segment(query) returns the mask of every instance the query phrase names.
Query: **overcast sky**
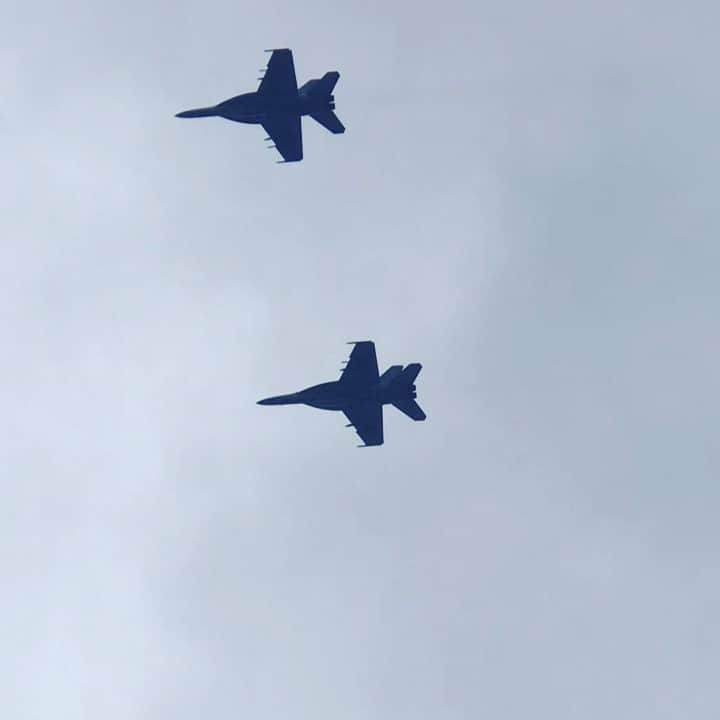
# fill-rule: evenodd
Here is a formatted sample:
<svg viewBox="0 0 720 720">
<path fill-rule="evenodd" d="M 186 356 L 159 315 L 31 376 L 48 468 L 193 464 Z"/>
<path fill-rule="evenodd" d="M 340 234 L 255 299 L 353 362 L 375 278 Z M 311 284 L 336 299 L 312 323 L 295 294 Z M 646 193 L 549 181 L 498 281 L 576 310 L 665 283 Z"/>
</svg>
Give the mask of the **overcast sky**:
<svg viewBox="0 0 720 720">
<path fill-rule="evenodd" d="M 5 170 L 0 197 L 0 419 L 0 709 L 7 720 L 181 720 L 236 717 L 257 720 L 562 720 L 715 719 L 720 716 L 720 525 L 718 213 L 720 12 L 709 2 L 396 2 L 63 2 L 8 5 L 0 29 L 0 152 Z M 337 111 L 348 131 L 340 137 L 304 120 L 305 161 L 277 166 L 260 129 L 214 119 L 180 122 L 173 113 L 254 89 L 266 47 L 293 47 L 299 82 L 338 69 Z M 417 396 L 429 420 L 414 424 L 391 407 L 385 411 L 385 447 L 360 451 L 342 416 L 301 407 L 259 408 L 255 400 L 335 378 L 355 339 L 375 339 L 381 366 L 422 362 Z"/>
</svg>

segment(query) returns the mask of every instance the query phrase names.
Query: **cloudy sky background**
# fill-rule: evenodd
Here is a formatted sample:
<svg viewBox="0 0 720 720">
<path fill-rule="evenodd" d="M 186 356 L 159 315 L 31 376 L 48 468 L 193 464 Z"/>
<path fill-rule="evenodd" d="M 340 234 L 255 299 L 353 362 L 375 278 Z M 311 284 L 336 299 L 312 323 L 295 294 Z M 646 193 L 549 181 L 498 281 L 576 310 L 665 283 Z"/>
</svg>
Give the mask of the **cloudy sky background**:
<svg viewBox="0 0 720 720">
<path fill-rule="evenodd" d="M 0 30 L 0 145 L 5 171 L 0 195 L 1 483 L 0 705 L 4 718 L 337 720 L 657 718 L 710 720 L 719 717 L 720 496 L 717 172 L 720 165 L 717 26 L 720 14 L 711 3 L 602 2 L 288 3 L 47 3 L 10 7 Z M 179 121 L 172 114 L 254 88 L 266 47 L 293 47 L 300 82 L 338 68 L 337 110 L 349 130 L 340 138 L 305 120 L 305 162 L 281 167 L 262 143 L 263 130 L 215 120 Z M 336 377 L 351 339 L 375 339 L 381 365 L 422 361 L 418 398 L 430 418 L 422 425 L 387 409 L 385 447 L 360 451 L 342 416 L 299 408 L 258 408 L 257 399 Z"/>
</svg>

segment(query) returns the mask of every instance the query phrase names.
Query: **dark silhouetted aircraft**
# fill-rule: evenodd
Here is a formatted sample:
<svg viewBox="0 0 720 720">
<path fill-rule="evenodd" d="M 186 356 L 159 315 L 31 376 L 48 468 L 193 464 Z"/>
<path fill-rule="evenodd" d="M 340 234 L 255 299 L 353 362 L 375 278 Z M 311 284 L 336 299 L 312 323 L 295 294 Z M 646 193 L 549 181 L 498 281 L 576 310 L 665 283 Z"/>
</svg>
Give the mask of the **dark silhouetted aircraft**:
<svg viewBox="0 0 720 720">
<path fill-rule="evenodd" d="M 333 111 L 335 107 L 333 90 L 339 78 L 339 72 L 327 72 L 321 79 L 311 79 L 298 89 L 291 49 L 271 50 L 271 56 L 257 91 L 235 96 L 214 106 L 185 111 L 175 115 L 181 118 L 220 117 L 237 122 L 262 125 L 269 136 L 265 140 L 271 140 L 283 158 L 283 162 L 295 162 L 303 159 L 301 117 L 307 114 L 334 134 L 344 133 L 345 128 Z"/>
<path fill-rule="evenodd" d="M 416 396 L 415 380 L 422 367 L 419 363 L 392 366 L 379 376 L 375 347 L 372 341 L 353 342 L 354 347 L 339 380 L 310 387 L 296 393 L 268 398 L 258 401 L 259 405 L 305 404 L 319 409 L 342 411 L 349 421 L 348 427 L 354 427 L 364 444 L 358 447 L 383 445 L 383 432 L 383 405 L 391 404 L 415 421 L 423 421 L 427 417 L 415 400 Z"/>
</svg>

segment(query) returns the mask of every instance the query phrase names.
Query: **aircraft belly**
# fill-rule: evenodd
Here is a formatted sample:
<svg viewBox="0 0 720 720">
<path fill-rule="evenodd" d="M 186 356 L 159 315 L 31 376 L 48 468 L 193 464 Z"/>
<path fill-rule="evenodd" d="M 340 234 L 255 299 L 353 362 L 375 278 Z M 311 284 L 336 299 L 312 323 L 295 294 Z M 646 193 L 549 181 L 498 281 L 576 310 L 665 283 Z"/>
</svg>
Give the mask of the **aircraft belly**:
<svg viewBox="0 0 720 720">
<path fill-rule="evenodd" d="M 219 113 L 223 118 L 236 122 L 252 124 L 261 124 L 266 121 L 281 120 L 298 116 L 300 113 L 293 110 L 283 110 L 269 109 L 268 111 L 256 112 L 251 113 L 247 112 L 237 112 L 227 111 Z"/>
<path fill-rule="evenodd" d="M 319 409 L 334 411 L 341 410 L 344 404 L 338 402 L 326 401 L 315 400 L 311 401 L 306 400 L 305 403 L 310 406 Z"/>
<path fill-rule="evenodd" d="M 236 122 L 250 124 L 260 124 L 268 117 L 264 114 L 254 113 L 242 113 L 224 112 L 221 116 L 228 120 L 234 121 Z"/>
</svg>

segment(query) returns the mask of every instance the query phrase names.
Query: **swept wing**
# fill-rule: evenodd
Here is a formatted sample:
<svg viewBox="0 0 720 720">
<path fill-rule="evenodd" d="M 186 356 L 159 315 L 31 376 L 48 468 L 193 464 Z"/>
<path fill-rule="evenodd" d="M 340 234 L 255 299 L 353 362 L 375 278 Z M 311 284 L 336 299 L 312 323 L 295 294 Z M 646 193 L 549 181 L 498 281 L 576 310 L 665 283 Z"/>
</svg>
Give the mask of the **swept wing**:
<svg viewBox="0 0 720 720">
<path fill-rule="evenodd" d="M 278 151 L 286 162 L 293 162 L 303 160 L 303 150 L 301 124 L 301 116 L 293 115 L 278 115 L 264 120 L 262 125 Z"/>
<path fill-rule="evenodd" d="M 353 343 L 354 347 L 340 378 L 340 382 L 357 386 L 370 385 L 376 382 L 379 376 L 376 352 L 374 342 L 370 341 L 361 341 Z"/>
<path fill-rule="evenodd" d="M 297 92 L 297 84 L 292 53 L 291 49 L 275 49 L 272 53 L 267 65 L 264 77 L 262 79 L 257 91 L 260 94 L 282 95 L 293 94 Z"/>
<path fill-rule="evenodd" d="M 342 410 L 351 424 L 366 446 L 377 446 L 382 445 L 384 441 L 383 432 L 383 413 L 382 404 L 375 402 L 369 402 L 348 407 Z"/>
</svg>

